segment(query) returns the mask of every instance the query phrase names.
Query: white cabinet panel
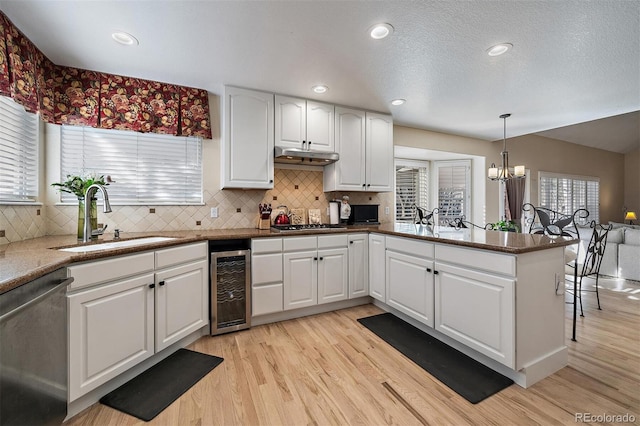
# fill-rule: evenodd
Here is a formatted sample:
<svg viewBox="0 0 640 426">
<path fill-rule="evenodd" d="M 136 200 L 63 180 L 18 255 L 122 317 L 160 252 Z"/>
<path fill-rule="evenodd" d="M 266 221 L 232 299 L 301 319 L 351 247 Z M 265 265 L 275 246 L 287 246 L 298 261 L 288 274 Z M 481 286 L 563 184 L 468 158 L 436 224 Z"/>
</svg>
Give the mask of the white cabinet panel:
<svg viewBox="0 0 640 426">
<path fill-rule="evenodd" d="M 387 248 L 386 255 L 386 303 L 391 306 L 431 327 L 434 327 L 434 313 L 433 261 L 392 251 Z"/>
<path fill-rule="evenodd" d="M 221 144 L 222 172 L 221 178 L 222 188 L 244 188 L 273 189 L 274 169 L 274 95 L 269 93 L 226 86 L 224 102 L 224 139 Z"/>
<path fill-rule="evenodd" d="M 287 310 L 310 306 L 317 304 L 317 251 L 309 251 L 286 253 L 283 255 L 284 277 L 284 309 Z"/>
<path fill-rule="evenodd" d="M 251 275 L 252 279 L 252 316 L 256 316 L 271 313 L 283 311 L 283 266 L 282 243 L 282 239 L 277 239 L 279 244 L 277 252 L 260 254 L 261 251 L 275 248 L 272 240 L 266 245 L 267 240 L 254 240 L 251 246 L 258 249 L 256 255 L 256 250 L 252 251 L 251 266 L 252 271 Z"/>
<path fill-rule="evenodd" d="M 376 192 L 392 191 L 394 169 L 393 164 L 394 151 L 393 150 L 393 125 L 392 116 L 367 112 L 366 115 L 366 180 L 366 190 Z"/>
<path fill-rule="evenodd" d="M 206 242 L 184 245 L 156 251 L 155 254 L 155 268 L 159 269 L 177 265 L 199 259 L 207 259 L 208 253 L 208 246 Z"/>
<path fill-rule="evenodd" d="M 364 233 L 360 234 L 353 234 L 349 235 L 349 244 L 348 248 L 349 272 L 348 284 L 349 290 L 349 298 L 355 298 L 369 295 L 369 264 L 368 260 L 369 256 L 368 247 L 368 235 Z"/>
<path fill-rule="evenodd" d="M 348 299 L 348 248 L 339 248 L 337 249 L 328 249 L 318 250 L 318 260 L 317 264 L 318 270 L 318 304 Z"/>
<path fill-rule="evenodd" d="M 69 400 L 72 401 L 101 385 L 154 354 L 154 290 L 148 286 L 154 283 L 154 274 L 145 274 L 140 276 L 80 291 L 68 297 L 69 317 Z"/>
<path fill-rule="evenodd" d="M 116 280 L 147 272 L 152 272 L 154 269 L 154 252 L 147 252 L 143 253 L 117 257 L 96 262 L 88 262 L 68 267 L 68 276 L 75 278 L 68 290 L 76 290 L 85 287 Z"/>
<path fill-rule="evenodd" d="M 208 295 L 208 262 L 204 260 L 156 273 L 155 279 L 156 283 L 156 311 L 155 328 L 156 332 L 155 347 L 157 352 L 167 347 L 193 332 L 207 325 L 209 316 Z"/>
<path fill-rule="evenodd" d="M 340 156 L 339 161 L 326 166 L 324 170 L 324 191 L 348 190 L 355 191 L 370 191 L 377 192 L 392 191 L 394 170 L 393 165 L 393 122 L 391 116 L 347 108 L 335 107 L 335 116 L 336 150 Z"/>
<path fill-rule="evenodd" d="M 512 276 L 516 275 L 516 255 L 505 254 L 469 248 L 456 247 L 451 245 L 437 244 L 435 250 L 438 261 L 450 263 L 462 264 L 466 267 L 482 270 L 492 273 Z"/>
<path fill-rule="evenodd" d="M 492 358 L 514 369 L 515 359 L 515 306 L 514 302 L 515 280 L 443 264 L 436 264 L 437 273 L 435 281 L 435 329 Z"/>
<path fill-rule="evenodd" d="M 378 234 L 370 234 L 369 237 L 369 295 L 383 302 L 386 302 L 386 277 L 385 240 L 385 236 Z"/>
<path fill-rule="evenodd" d="M 275 283 L 259 285 L 252 288 L 252 316 L 256 316 L 283 311 L 283 282 L 275 282 Z"/>
<path fill-rule="evenodd" d="M 309 149 L 317 151 L 323 151 L 334 152 L 334 105 L 280 95 L 275 95 L 275 145 L 287 148 Z"/>
</svg>

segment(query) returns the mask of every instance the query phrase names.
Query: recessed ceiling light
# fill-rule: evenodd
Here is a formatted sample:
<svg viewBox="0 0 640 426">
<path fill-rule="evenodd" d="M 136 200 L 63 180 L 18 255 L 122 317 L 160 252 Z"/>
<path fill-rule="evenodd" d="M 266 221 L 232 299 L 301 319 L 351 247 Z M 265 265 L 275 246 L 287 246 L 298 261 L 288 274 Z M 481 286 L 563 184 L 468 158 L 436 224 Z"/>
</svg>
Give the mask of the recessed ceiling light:
<svg viewBox="0 0 640 426">
<path fill-rule="evenodd" d="M 319 93 L 320 94 L 325 93 L 328 89 L 328 87 L 324 85 L 315 85 L 317 86 L 313 86 L 312 89 L 315 93 Z"/>
<path fill-rule="evenodd" d="M 378 39 L 382 39 L 388 36 L 393 33 L 394 27 L 387 23 L 380 23 L 376 24 L 369 29 L 369 33 L 372 38 L 377 40 Z"/>
<path fill-rule="evenodd" d="M 117 42 L 124 45 L 138 45 L 139 43 L 137 39 L 132 35 L 128 33 L 119 31 L 117 32 L 112 33 L 112 38 Z"/>
<path fill-rule="evenodd" d="M 510 43 L 503 43 L 492 46 L 488 49 L 487 50 L 487 54 L 490 56 L 497 56 L 501 55 L 505 53 L 513 47 L 514 46 Z"/>
<path fill-rule="evenodd" d="M 392 105 L 397 106 L 404 104 L 406 101 L 405 99 L 395 99 L 391 101 L 391 103 Z"/>
</svg>

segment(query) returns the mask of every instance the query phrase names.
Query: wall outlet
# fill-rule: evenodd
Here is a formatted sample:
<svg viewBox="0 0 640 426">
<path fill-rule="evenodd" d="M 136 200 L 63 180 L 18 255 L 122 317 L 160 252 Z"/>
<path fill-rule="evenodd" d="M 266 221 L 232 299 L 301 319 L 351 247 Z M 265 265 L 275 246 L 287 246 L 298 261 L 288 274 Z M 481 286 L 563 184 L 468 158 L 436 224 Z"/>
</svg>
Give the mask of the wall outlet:
<svg viewBox="0 0 640 426">
<path fill-rule="evenodd" d="M 390 214 L 390 210 L 388 206 L 386 206 L 385 209 L 385 215 L 389 215 Z"/>
<path fill-rule="evenodd" d="M 211 218 L 217 218 L 218 216 L 218 207 L 212 207 L 211 210 L 210 214 Z"/>
</svg>

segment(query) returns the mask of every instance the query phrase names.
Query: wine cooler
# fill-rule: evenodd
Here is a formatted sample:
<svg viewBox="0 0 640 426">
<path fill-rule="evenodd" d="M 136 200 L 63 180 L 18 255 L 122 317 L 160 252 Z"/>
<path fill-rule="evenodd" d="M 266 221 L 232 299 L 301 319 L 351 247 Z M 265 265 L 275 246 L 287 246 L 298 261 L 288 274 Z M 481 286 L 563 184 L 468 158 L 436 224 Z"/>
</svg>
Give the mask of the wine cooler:
<svg viewBox="0 0 640 426">
<path fill-rule="evenodd" d="M 210 316 L 211 335 L 214 335 L 250 328 L 251 310 L 250 263 L 250 249 L 211 252 L 211 295 Z"/>
</svg>

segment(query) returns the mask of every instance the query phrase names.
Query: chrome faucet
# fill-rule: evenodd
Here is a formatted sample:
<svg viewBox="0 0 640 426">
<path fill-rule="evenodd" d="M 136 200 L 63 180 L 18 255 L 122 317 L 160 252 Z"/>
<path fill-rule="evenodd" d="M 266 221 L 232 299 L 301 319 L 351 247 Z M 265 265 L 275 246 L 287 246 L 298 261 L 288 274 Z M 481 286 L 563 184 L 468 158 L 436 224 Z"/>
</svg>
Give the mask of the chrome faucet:
<svg viewBox="0 0 640 426">
<path fill-rule="evenodd" d="M 90 217 L 91 201 L 99 189 L 102 193 L 104 202 L 103 211 L 105 213 L 110 213 L 112 210 L 109 201 L 108 195 L 105 187 L 99 184 L 93 184 L 88 187 L 85 193 L 84 214 L 84 223 L 83 242 L 89 242 L 94 232 L 92 228 Z M 94 235 L 99 235 L 103 233 L 106 226 L 100 230 Z"/>
</svg>

